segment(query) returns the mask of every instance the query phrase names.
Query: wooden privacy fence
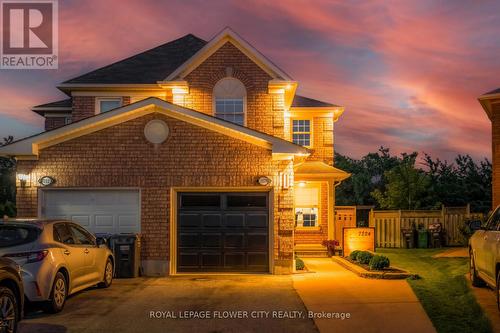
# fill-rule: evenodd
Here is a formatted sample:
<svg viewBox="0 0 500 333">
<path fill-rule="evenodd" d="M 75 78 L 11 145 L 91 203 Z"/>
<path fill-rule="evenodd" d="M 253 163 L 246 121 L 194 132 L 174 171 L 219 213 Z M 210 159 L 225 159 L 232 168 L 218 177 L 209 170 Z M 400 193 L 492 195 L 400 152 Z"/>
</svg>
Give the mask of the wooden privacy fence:
<svg viewBox="0 0 500 333">
<path fill-rule="evenodd" d="M 470 213 L 470 209 L 468 205 L 465 207 L 444 207 L 440 210 L 422 210 L 414 211 L 396 210 L 378 211 L 372 210 L 370 213 L 370 219 L 369 223 L 370 227 L 375 227 L 376 237 L 375 236 L 376 247 L 398 248 L 403 247 L 401 229 L 411 229 L 413 224 L 418 228 L 421 224 L 425 230 L 433 223 L 441 223 L 442 229 L 444 235 L 445 245 L 462 245 L 463 239 L 460 232 L 460 228 L 464 223 L 467 218 L 482 218 L 482 214 L 478 213 Z"/>
<path fill-rule="evenodd" d="M 343 238 L 342 236 L 344 227 L 356 227 L 356 206 L 335 206 L 335 229 L 334 233 L 335 237 L 339 242 L 341 247 L 343 248 Z"/>
</svg>

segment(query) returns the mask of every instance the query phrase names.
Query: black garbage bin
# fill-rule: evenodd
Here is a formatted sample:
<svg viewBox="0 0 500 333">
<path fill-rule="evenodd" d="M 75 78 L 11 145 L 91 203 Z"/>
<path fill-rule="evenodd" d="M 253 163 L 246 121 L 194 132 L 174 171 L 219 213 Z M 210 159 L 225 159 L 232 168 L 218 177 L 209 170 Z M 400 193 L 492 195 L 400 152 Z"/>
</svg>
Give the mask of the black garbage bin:
<svg viewBox="0 0 500 333">
<path fill-rule="evenodd" d="M 118 278 L 129 278 L 138 277 L 140 273 L 140 238 L 138 234 L 116 234 L 111 237 L 109 243 L 115 257 L 115 276 Z"/>
<path fill-rule="evenodd" d="M 112 250 L 113 250 L 110 243 L 111 237 L 114 235 L 110 233 L 95 233 L 95 236 L 98 241 L 98 243 L 100 239 L 104 240 L 104 243 Z"/>
<path fill-rule="evenodd" d="M 403 247 L 406 248 L 415 248 L 415 230 L 410 228 L 406 228 L 401 230 L 403 243 Z"/>
<path fill-rule="evenodd" d="M 434 248 L 438 248 L 442 247 L 442 238 L 443 236 L 441 223 L 432 223 L 434 224 L 429 224 L 430 242 L 430 246 Z"/>
</svg>

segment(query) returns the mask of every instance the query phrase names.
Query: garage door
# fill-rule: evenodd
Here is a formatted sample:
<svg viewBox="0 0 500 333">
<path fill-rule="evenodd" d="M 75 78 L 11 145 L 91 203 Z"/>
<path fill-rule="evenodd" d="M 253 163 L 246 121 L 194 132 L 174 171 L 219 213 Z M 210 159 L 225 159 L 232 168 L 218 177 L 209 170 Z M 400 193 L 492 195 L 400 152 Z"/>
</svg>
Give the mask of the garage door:
<svg viewBox="0 0 500 333">
<path fill-rule="evenodd" d="M 178 193 L 177 245 L 177 272 L 269 272 L 269 266 L 269 201 L 267 193 Z"/>
<path fill-rule="evenodd" d="M 52 189 L 42 191 L 42 216 L 46 218 L 67 219 L 75 221 L 94 233 L 135 233 L 140 232 L 140 198 L 138 190 L 58 190 Z"/>
</svg>

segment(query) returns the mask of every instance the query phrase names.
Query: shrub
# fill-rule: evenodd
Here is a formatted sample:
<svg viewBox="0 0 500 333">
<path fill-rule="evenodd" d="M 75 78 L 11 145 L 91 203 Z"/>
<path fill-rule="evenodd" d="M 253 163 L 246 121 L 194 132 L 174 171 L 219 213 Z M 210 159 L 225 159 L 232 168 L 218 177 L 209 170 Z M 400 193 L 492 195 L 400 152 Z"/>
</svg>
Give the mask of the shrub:
<svg viewBox="0 0 500 333">
<path fill-rule="evenodd" d="M 373 256 L 373 254 L 367 251 L 361 251 L 357 254 L 356 258 L 356 262 L 357 261 L 361 264 L 369 264 L 369 263 Z"/>
<path fill-rule="evenodd" d="M 0 203 L 0 218 L 1 220 L 4 216 L 13 217 L 16 215 L 16 208 L 15 204 L 9 201 L 4 202 L 6 203 Z"/>
<path fill-rule="evenodd" d="M 304 270 L 305 266 L 305 265 L 302 259 L 298 258 L 296 258 L 296 270 Z"/>
<path fill-rule="evenodd" d="M 358 260 L 357 259 L 357 257 L 358 253 L 362 252 L 358 250 L 356 250 L 352 251 L 349 255 L 349 258 L 354 261 Z"/>
<path fill-rule="evenodd" d="M 390 265 L 390 260 L 386 256 L 378 255 L 374 255 L 369 262 L 369 266 L 370 270 L 383 270 L 384 268 L 388 268 Z"/>
</svg>

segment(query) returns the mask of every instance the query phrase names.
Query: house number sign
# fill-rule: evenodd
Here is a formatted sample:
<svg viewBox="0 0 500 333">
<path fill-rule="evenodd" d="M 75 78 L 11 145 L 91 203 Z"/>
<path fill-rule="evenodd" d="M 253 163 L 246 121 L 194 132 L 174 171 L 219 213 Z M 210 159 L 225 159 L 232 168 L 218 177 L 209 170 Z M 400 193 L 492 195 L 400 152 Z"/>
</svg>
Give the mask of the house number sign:
<svg viewBox="0 0 500 333">
<path fill-rule="evenodd" d="M 348 227 L 343 227 L 343 255 L 348 256 L 353 250 L 375 251 L 375 228 L 371 227 L 364 228 Z"/>
<path fill-rule="evenodd" d="M 55 179 L 49 176 L 44 176 L 40 178 L 38 182 L 43 186 L 49 186 L 55 183 Z"/>
</svg>

